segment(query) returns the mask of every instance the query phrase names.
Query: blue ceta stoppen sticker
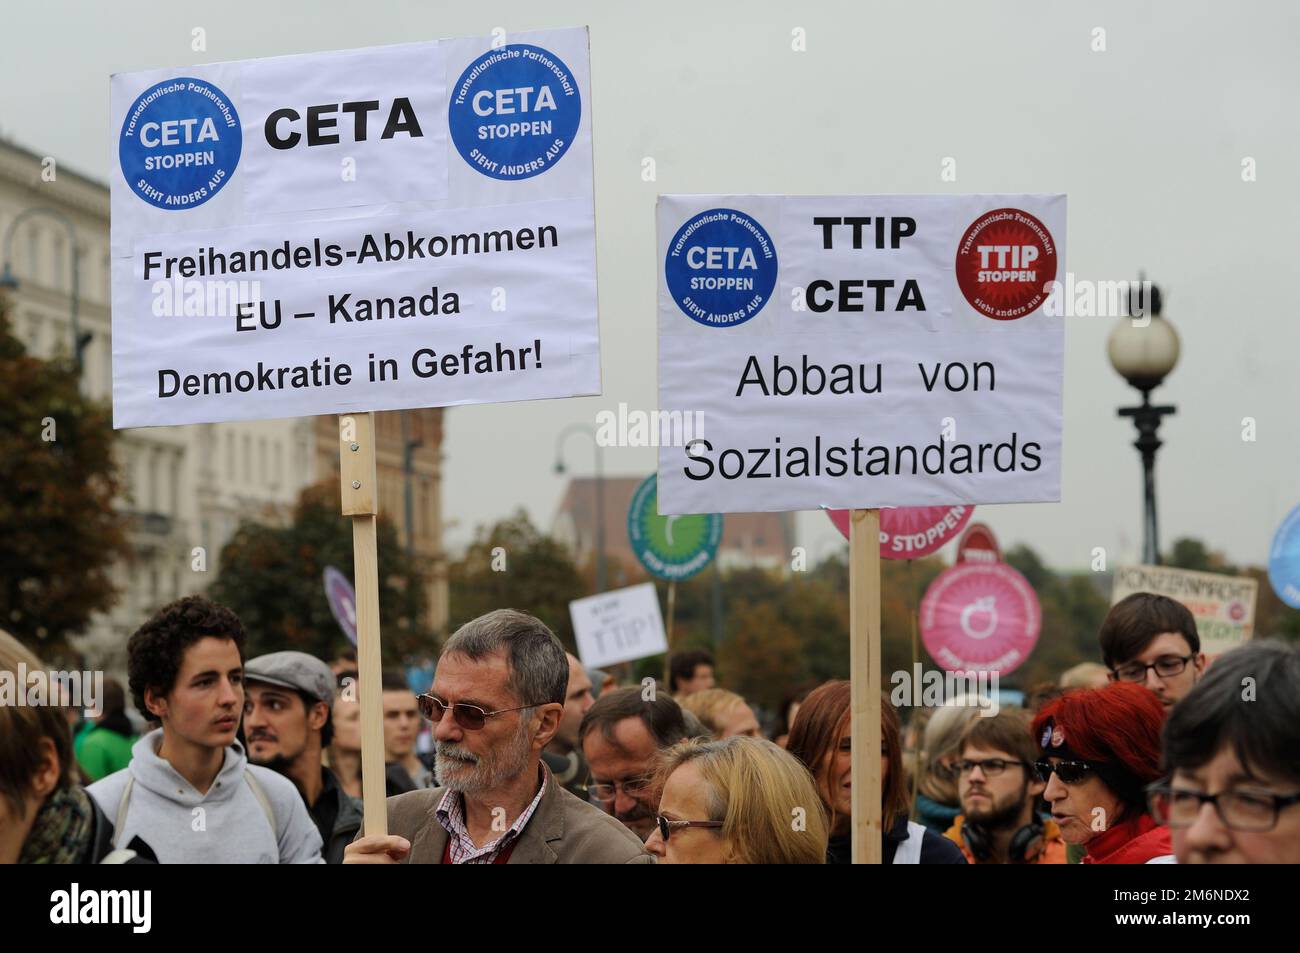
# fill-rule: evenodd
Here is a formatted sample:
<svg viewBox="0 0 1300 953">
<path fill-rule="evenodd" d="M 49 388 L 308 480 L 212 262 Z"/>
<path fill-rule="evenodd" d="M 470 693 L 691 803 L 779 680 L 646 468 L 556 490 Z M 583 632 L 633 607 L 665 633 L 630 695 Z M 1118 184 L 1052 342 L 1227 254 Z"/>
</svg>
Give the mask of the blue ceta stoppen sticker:
<svg viewBox="0 0 1300 953">
<path fill-rule="evenodd" d="M 695 322 L 712 327 L 728 327 L 742 324 L 759 313 L 771 297 L 776 283 L 778 262 L 775 246 L 766 230 L 751 216 L 733 209 L 715 208 L 700 213 L 689 220 L 675 234 L 668 250 L 665 266 L 666 284 L 677 306 Z"/>
<path fill-rule="evenodd" d="M 516 44 L 489 51 L 468 66 L 451 92 L 448 123 L 454 144 L 466 162 L 483 174 L 500 180 L 517 180 L 539 175 L 555 165 L 569 148 L 577 134 L 581 113 L 581 98 L 576 79 L 565 63 L 549 51 L 532 45 Z"/>
<path fill-rule="evenodd" d="M 206 202 L 230 181 L 242 153 L 242 128 L 234 104 L 218 87 L 206 81 L 189 77 L 178 77 L 159 83 L 142 93 L 128 110 L 120 135 L 119 158 L 123 176 L 138 196 L 155 207 L 170 210 L 193 208 Z"/>
</svg>

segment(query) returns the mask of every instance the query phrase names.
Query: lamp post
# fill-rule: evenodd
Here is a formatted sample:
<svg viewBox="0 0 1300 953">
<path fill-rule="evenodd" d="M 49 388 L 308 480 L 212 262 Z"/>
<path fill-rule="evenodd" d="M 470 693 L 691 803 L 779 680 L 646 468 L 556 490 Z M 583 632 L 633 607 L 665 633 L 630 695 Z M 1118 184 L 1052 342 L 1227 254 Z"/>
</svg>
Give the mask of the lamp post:
<svg viewBox="0 0 1300 953">
<path fill-rule="evenodd" d="M 582 424 L 573 424 L 563 430 L 557 437 L 555 471 L 558 475 L 565 473 L 565 465 L 563 459 L 563 446 L 568 437 L 579 432 L 585 433 L 591 437 L 594 449 L 596 491 L 595 514 L 596 549 L 596 592 L 604 592 L 606 588 L 606 571 L 604 517 L 604 486 L 603 453 L 595 427 Z"/>
<path fill-rule="evenodd" d="M 1143 316 L 1143 324 L 1130 317 L 1122 318 L 1110 334 L 1107 346 L 1109 359 L 1117 372 L 1143 395 L 1141 406 L 1119 408 L 1118 416 L 1133 418 L 1138 435 L 1134 445 L 1141 455 L 1144 474 L 1144 562 L 1150 565 L 1159 565 L 1157 509 L 1155 494 L 1154 468 L 1156 452 L 1162 444 L 1158 432 L 1162 417 L 1177 412 L 1173 405 L 1152 405 L 1149 394 L 1173 370 L 1179 358 L 1180 342 L 1176 329 L 1162 317 L 1162 299 L 1158 288 L 1140 279 L 1135 308 L 1130 297 L 1130 314 Z M 1148 288 L 1150 300 L 1144 308 L 1144 293 Z"/>
<path fill-rule="evenodd" d="M 0 276 L 0 287 L 7 289 L 16 289 L 19 284 L 11 269 L 13 239 L 19 224 L 29 217 L 44 215 L 53 219 L 63 226 L 67 233 L 70 259 L 71 288 L 70 293 L 70 314 L 73 343 L 72 354 L 79 379 L 83 366 L 83 351 L 93 337 L 91 333 L 82 334 L 79 325 L 79 261 L 77 256 L 75 227 L 68 217 L 56 209 L 45 207 L 32 207 L 23 211 L 10 222 L 4 237 L 4 260 L 3 272 Z"/>
</svg>

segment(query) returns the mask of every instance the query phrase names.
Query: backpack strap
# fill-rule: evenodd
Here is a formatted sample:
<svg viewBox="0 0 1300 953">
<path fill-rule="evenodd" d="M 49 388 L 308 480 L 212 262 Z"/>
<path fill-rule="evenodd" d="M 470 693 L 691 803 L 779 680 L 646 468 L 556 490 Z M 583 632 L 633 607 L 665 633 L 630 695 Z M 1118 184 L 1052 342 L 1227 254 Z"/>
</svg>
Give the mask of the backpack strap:
<svg viewBox="0 0 1300 953">
<path fill-rule="evenodd" d="M 116 815 L 116 822 L 114 830 L 113 846 L 117 848 L 121 847 L 121 842 L 129 807 L 130 796 L 134 782 L 133 776 L 128 772 L 127 780 L 122 794 L 119 803 Z"/>
<path fill-rule="evenodd" d="M 249 788 L 260 804 L 278 843 L 279 835 L 278 827 L 273 809 L 263 787 L 255 778 L 252 771 L 245 769 L 244 776 Z"/>
</svg>

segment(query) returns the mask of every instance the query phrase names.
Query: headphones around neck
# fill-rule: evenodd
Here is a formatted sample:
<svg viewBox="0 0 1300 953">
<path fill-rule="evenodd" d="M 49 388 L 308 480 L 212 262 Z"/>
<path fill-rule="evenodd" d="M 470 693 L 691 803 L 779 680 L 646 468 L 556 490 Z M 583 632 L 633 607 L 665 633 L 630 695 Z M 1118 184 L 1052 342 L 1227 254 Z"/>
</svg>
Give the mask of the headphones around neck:
<svg viewBox="0 0 1300 953">
<path fill-rule="evenodd" d="M 1029 824 L 1018 829 L 1013 836 L 1008 848 L 1008 859 L 1011 864 L 1034 863 L 1044 849 L 1044 826 L 1040 817 L 1034 813 Z M 969 819 L 963 819 L 961 831 L 964 842 L 977 862 L 987 862 L 992 855 L 993 845 L 992 835 L 980 825 L 972 823 Z"/>
</svg>

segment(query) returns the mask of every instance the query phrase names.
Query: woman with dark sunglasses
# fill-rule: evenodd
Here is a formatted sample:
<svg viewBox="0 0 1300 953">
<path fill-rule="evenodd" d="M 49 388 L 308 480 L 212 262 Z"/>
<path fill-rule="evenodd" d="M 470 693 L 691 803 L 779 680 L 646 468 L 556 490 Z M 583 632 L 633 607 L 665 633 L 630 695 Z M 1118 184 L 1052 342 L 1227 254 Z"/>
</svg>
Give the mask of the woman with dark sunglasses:
<svg viewBox="0 0 1300 953">
<path fill-rule="evenodd" d="M 1158 825 L 1148 811 L 1146 787 L 1160 776 L 1161 732 L 1165 711 L 1159 699 L 1149 690 L 1135 683 L 1116 682 L 1099 689 L 1075 689 L 1043 706 L 1032 724 L 1041 752 L 1034 769 L 1046 786 L 1042 796 L 1049 804 L 1064 841 L 1085 847 L 1084 863 L 1129 864 L 1173 862 L 1169 828 Z"/>
<path fill-rule="evenodd" d="M 828 834 L 826 821 L 812 778 L 798 760 L 769 741 L 740 735 L 709 742 L 684 741 L 662 754 L 658 775 L 663 784 L 656 826 L 644 845 L 662 864 L 824 864 Z"/>
</svg>

